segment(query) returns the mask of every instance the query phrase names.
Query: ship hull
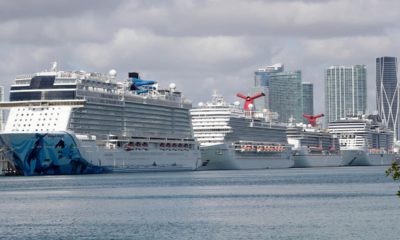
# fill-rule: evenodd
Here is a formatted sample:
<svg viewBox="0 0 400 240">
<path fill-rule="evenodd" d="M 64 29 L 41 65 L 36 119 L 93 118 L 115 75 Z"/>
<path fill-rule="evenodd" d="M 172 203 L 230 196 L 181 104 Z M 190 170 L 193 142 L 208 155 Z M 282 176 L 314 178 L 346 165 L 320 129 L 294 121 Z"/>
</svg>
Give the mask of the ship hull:
<svg viewBox="0 0 400 240">
<path fill-rule="evenodd" d="M 298 151 L 300 152 L 296 152 L 293 154 L 294 166 L 292 167 L 298 168 L 319 167 L 337 167 L 342 165 L 342 158 L 340 154 L 315 154 Z"/>
<path fill-rule="evenodd" d="M 120 148 L 116 149 L 109 149 L 98 147 L 95 148 L 86 146 L 71 133 L 67 132 L 58 132 L 56 133 L 28 133 L 0 134 L 1 156 L 2 160 L 12 167 L 12 170 L 2 168 L 3 174 L 7 171 L 17 175 L 24 175 L 28 176 L 35 175 L 85 174 L 119 172 L 169 171 L 190 170 L 196 170 L 196 165 L 200 160 L 200 156 L 198 150 L 178 151 L 173 152 L 165 151 L 126 151 Z"/>
<path fill-rule="evenodd" d="M 385 153 L 381 154 L 377 153 L 368 153 L 367 151 L 363 150 L 343 150 L 342 153 L 342 165 L 345 166 L 370 166 L 389 165 L 393 162 L 397 160 L 399 157 L 399 155 L 394 153 Z"/>
<path fill-rule="evenodd" d="M 120 172 L 127 173 L 131 172 L 162 171 L 190 171 L 196 169 L 197 164 L 200 164 L 200 156 L 198 151 L 162 151 L 158 150 L 150 151 L 132 151 L 128 152 L 120 149 L 114 150 L 102 149 L 101 152 L 103 157 L 101 163 L 101 165 L 106 167 L 114 172 Z"/>
<path fill-rule="evenodd" d="M 252 153 L 242 153 L 237 151 L 231 146 L 227 144 L 216 144 L 218 145 L 207 146 L 201 147 L 201 164 L 198 168 L 198 170 L 239 170 L 262 169 L 267 169 L 288 168 L 292 167 L 294 163 L 290 153 L 290 150 L 288 149 L 283 152 L 276 153 L 272 153 L 268 155 L 264 154 Z"/>
</svg>

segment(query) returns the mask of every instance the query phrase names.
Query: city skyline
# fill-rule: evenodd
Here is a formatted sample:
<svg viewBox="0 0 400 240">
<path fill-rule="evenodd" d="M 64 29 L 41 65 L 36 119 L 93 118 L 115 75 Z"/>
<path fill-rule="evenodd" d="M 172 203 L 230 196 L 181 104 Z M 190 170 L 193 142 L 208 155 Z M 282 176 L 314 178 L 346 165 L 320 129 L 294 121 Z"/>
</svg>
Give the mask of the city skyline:
<svg viewBox="0 0 400 240">
<path fill-rule="evenodd" d="M 375 58 L 381 56 L 399 56 L 400 50 L 397 40 L 400 35 L 400 18 L 397 12 L 400 6 L 398 1 L 352 1 L 293 1 L 262 1 L 240 0 L 233 3 L 226 1 L 140 1 L 99 1 L 89 0 L 84 2 L 39 0 L 41 1 L 1 1 L 0 34 L 0 52 L 5 60 L 0 65 L 1 83 L 7 91 L 16 74 L 33 73 L 49 68 L 49 62 L 58 61 L 60 70 L 83 70 L 107 73 L 111 69 L 117 69 L 119 79 L 125 79 L 129 71 L 139 71 L 144 79 L 156 79 L 163 86 L 168 86 L 170 82 L 175 82 L 178 89 L 196 104 L 210 98 L 214 89 L 224 95 L 229 102 L 236 101 L 235 93 L 251 90 L 255 70 L 277 62 L 283 62 L 288 69 L 301 69 L 303 81 L 313 83 L 315 95 L 315 112 L 324 112 L 324 104 L 318 104 L 324 100 L 324 69 L 332 65 L 342 65 L 365 64 L 368 70 L 368 112 L 376 111 L 375 68 Z"/>
</svg>

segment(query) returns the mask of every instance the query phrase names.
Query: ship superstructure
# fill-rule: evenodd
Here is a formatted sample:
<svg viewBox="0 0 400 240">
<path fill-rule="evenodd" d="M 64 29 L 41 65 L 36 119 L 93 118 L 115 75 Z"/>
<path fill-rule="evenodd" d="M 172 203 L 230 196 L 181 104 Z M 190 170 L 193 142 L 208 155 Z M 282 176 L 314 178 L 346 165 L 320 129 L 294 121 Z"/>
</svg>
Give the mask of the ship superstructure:
<svg viewBox="0 0 400 240">
<path fill-rule="evenodd" d="M 359 116 L 354 116 L 340 119 L 334 122 L 330 122 L 328 126 L 330 132 L 338 136 L 342 155 L 342 165 L 357 165 L 361 166 L 378 165 L 389 165 L 399 157 L 394 151 L 393 144 L 393 131 L 383 126 L 380 117 L 377 115 Z"/>
<path fill-rule="evenodd" d="M 269 115 L 262 112 L 254 111 L 252 103 L 245 104 L 246 110 L 241 108 L 239 102 L 233 104 L 229 104 L 225 102 L 222 96 L 215 93 L 211 102 L 204 103 L 200 103 L 198 107 L 191 110 L 193 129 L 195 138 L 201 146 L 202 164 L 198 169 L 250 169 L 273 168 L 285 168 L 290 167 L 294 164 L 290 154 L 290 148 L 287 143 L 286 134 L 286 126 L 275 123 L 267 119 Z M 249 101 L 256 99 L 248 97 Z"/>
<path fill-rule="evenodd" d="M 61 173 L 82 173 L 107 169 L 118 171 L 175 170 L 195 169 L 199 153 L 192 134 L 190 114 L 191 102 L 182 97 L 181 93 L 176 90 L 175 84 L 170 84 L 169 89 L 161 89 L 156 81 L 144 80 L 140 78 L 138 73 L 131 72 L 126 80 L 120 81 L 116 80 L 116 70 L 111 70 L 108 74 L 80 71 L 58 71 L 55 63 L 51 70 L 25 75 L 17 76 L 10 90 L 10 101 L 1 103 L 1 107 L 10 109 L 5 131 L 1 134 L 2 156 L 8 159 L 17 173 L 27 175 Z M 67 155 L 67 146 L 76 152 L 75 158 Z M 25 148 L 23 152 L 15 152 L 16 147 Z M 73 145 L 71 148 L 66 142 Z"/>
</svg>

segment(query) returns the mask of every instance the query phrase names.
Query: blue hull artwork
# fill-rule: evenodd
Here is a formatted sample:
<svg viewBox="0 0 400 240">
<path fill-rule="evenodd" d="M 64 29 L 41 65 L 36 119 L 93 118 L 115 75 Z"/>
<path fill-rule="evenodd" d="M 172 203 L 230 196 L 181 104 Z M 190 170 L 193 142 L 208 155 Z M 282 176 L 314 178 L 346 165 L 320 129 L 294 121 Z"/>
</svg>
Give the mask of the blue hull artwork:
<svg viewBox="0 0 400 240">
<path fill-rule="evenodd" d="M 58 133 L 8 133 L 0 134 L 0 146 L 2 150 L 3 157 L 13 164 L 18 175 L 32 176 L 30 175 L 48 175 L 71 174 L 82 174 L 105 173 L 110 171 L 106 168 L 94 165 L 82 157 L 75 139 L 70 133 L 64 132 Z"/>
</svg>

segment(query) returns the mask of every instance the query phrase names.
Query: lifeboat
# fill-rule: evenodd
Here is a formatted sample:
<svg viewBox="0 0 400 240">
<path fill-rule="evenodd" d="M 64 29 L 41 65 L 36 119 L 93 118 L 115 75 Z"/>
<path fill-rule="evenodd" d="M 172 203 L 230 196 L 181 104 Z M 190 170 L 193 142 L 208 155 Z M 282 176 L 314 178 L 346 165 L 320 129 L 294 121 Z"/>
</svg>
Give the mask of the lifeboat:
<svg viewBox="0 0 400 240">
<path fill-rule="evenodd" d="M 257 147 L 257 152 L 263 152 L 264 150 L 264 146 L 260 145 L 258 146 Z"/>
<path fill-rule="evenodd" d="M 124 145 L 124 149 L 127 151 L 129 151 L 133 150 L 133 146 L 134 146 L 132 142 L 130 142 Z"/>
<path fill-rule="evenodd" d="M 308 147 L 309 151 L 309 152 L 318 153 L 322 152 L 323 149 L 322 146 L 318 146 L 316 147 L 310 146 L 312 147 Z"/>
</svg>

